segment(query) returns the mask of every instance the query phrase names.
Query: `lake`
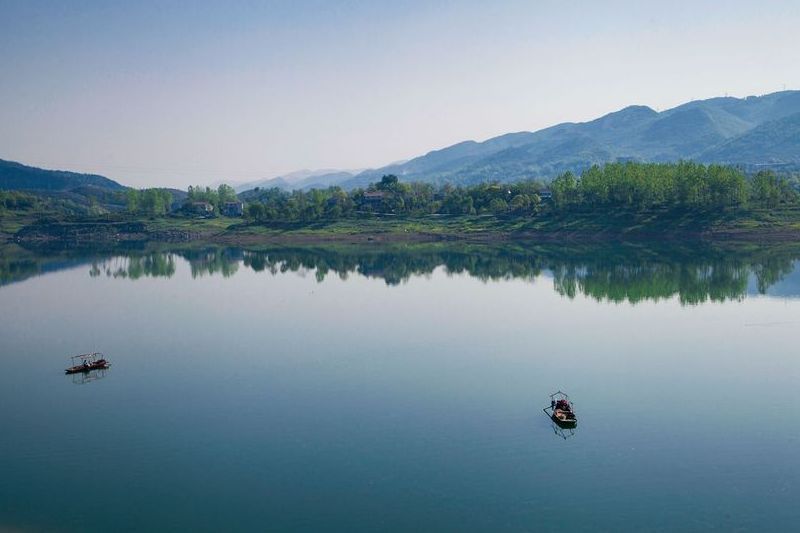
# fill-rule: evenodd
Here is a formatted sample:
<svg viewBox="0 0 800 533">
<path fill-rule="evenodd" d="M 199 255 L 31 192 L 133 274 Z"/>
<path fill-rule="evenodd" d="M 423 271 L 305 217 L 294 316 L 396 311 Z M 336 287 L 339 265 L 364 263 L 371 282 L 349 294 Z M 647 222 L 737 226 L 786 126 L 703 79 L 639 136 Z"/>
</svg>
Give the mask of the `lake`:
<svg viewBox="0 0 800 533">
<path fill-rule="evenodd" d="M 800 356 L 796 347 L 800 322 L 800 247 L 784 246 L 639 245 L 546 246 L 520 243 L 494 246 L 432 244 L 428 245 L 230 248 L 197 247 L 54 250 L 0 249 L 0 424 L 0 530 L 17 531 L 379 531 L 609 531 L 788 530 L 796 528 L 800 493 Z M 559 388 L 574 400 L 579 423 L 573 431 L 558 429 L 541 410 Z M 71 354 L 102 350 L 113 364 L 106 372 L 64 375 Z"/>
</svg>

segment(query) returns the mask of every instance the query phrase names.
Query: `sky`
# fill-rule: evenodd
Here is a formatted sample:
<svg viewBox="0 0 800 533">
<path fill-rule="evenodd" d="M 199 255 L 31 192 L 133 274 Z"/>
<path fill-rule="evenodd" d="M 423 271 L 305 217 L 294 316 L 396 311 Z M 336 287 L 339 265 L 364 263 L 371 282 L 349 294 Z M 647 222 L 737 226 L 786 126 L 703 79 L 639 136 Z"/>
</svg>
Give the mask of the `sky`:
<svg viewBox="0 0 800 533">
<path fill-rule="evenodd" d="M 800 25 L 800 1 L 608 1 L 554 0 L 436 1 L 431 0 L 187 2 L 0 0 L 0 158 L 37 166 L 102 174 L 134 187 L 253 181 L 301 169 L 378 167 L 470 139 L 479 141 L 513 131 L 532 131 L 561 122 L 590 120 L 633 103 L 662 110 L 690 100 L 727 95 L 740 97 L 800 88 L 797 30 Z"/>
</svg>

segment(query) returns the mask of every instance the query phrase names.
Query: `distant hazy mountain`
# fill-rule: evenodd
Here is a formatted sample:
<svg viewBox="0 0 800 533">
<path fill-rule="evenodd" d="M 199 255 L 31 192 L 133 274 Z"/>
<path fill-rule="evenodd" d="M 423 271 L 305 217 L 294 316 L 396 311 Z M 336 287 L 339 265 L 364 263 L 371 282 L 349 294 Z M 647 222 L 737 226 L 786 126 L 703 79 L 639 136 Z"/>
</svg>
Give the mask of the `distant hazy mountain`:
<svg viewBox="0 0 800 533">
<path fill-rule="evenodd" d="M 363 171 L 326 169 L 297 171 L 273 178 L 253 181 L 235 186 L 237 193 L 258 187 L 307 190 L 338 185 L 350 189 L 378 181 L 385 174 L 395 174 L 405 181 L 465 184 L 491 180 L 512 181 L 527 178 L 551 178 L 567 169 L 578 173 L 593 164 L 629 160 L 663 162 L 682 159 L 740 165 L 750 169 L 771 167 L 786 170 L 800 170 L 800 91 L 785 91 L 757 97 L 737 98 L 729 97 L 695 101 L 661 112 L 645 106 L 631 106 L 585 123 L 564 123 L 533 132 L 510 133 L 481 142 L 466 141 L 405 161 L 396 162 L 381 168 Z M 121 184 L 102 176 L 36 168 L 0 159 L 0 189 L 20 189 L 60 192 L 92 187 L 113 190 L 125 189 Z"/>
<path fill-rule="evenodd" d="M 253 181 L 235 186 L 237 193 L 253 189 L 257 187 L 263 188 L 273 188 L 275 187 L 288 190 L 297 189 L 326 188 L 335 185 L 352 178 L 358 174 L 361 170 L 346 170 L 330 169 L 310 170 L 304 169 L 272 178 Z"/>
<path fill-rule="evenodd" d="M 465 184 L 489 180 L 511 181 L 531 177 L 549 178 L 566 170 L 578 172 L 595 163 L 630 160 L 662 162 L 684 159 L 752 166 L 771 166 L 800 170 L 800 91 L 785 91 L 759 97 L 735 98 L 729 97 L 695 101 L 659 113 L 646 106 L 631 106 L 586 123 L 565 123 L 534 132 L 511 133 L 482 142 L 466 141 L 401 163 L 366 171 L 339 184 L 347 188 L 364 186 L 386 174 L 397 174 L 403 181 L 448 182 Z"/>
<path fill-rule="evenodd" d="M 702 153 L 700 159 L 710 161 L 716 161 L 768 166 L 786 166 L 794 168 L 800 167 L 800 112 L 789 116 L 762 124 L 741 135 L 726 141 Z"/>
<path fill-rule="evenodd" d="M 50 192 L 69 191 L 81 188 L 94 187 L 111 190 L 121 190 L 125 188 L 117 182 L 102 176 L 90 174 L 85 174 L 56 170 L 48 170 L 24 165 L 15 162 L 0 160 L 0 189 L 52 191 Z"/>
</svg>

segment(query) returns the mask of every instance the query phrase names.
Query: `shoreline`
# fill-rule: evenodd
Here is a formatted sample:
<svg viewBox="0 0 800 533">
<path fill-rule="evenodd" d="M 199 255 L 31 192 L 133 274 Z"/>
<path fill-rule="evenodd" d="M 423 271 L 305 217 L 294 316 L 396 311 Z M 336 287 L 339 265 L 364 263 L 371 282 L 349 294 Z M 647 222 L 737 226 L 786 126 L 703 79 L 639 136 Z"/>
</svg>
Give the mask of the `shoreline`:
<svg viewBox="0 0 800 533">
<path fill-rule="evenodd" d="M 749 227 L 723 226 L 693 230 L 683 227 L 589 227 L 497 228 L 432 226 L 427 228 L 416 221 L 389 222 L 386 227 L 378 227 L 374 224 L 320 225 L 295 226 L 290 228 L 234 224 L 226 228 L 212 228 L 200 223 L 197 228 L 185 223 L 173 225 L 163 223 L 153 226 L 140 222 L 76 222 L 36 224 L 25 226 L 15 233 L 0 233 L 0 244 L 14 243 L 24 245 L 67 245 L 141 243 L 202 243 L 226 245 L 291 244 L 337 244 L 426 243 L 441 242 L 492 243 L 525 241 L 547 243 L 653 242 L 658 241 L 735 242 L 800 242 L 800 230 L 788 224 Z"/>
<path fill-rule="evenodd" d="M 548 243 L 574 243 L 687 241 L 708 242 L 800 242 L 800 207 L 775 209 L 699 211 L 636 211 L 590 210 L 559 213 L 549 212 L 533 217 L 457 216 L 393 217 L 368 217 L 296 222 L 251 223 L 240 218 L 131 217 L 117 216 L 110 218 L 80 219 L 34 218 L 32 214 L 0 216 L 0 243 L 15 243 L 25 245 L 75 245 L 141 243 L 200 243 L 232 245 L 350 243 L 356 244 L 445 242 L 492 243 L 524 241 Z"/>
</svg>

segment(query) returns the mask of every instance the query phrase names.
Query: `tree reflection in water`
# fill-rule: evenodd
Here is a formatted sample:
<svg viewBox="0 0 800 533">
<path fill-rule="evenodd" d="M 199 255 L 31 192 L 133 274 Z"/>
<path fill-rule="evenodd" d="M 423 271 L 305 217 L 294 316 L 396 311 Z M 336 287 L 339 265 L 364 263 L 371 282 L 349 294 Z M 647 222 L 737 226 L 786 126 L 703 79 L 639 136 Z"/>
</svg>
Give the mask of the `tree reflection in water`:
<svg viewBox="0 0 800 533">
<path fill-rule="evenodd" d="M 582 295 L 601 301 L 638 303 L 642 301 L 676 298 L 685 305 L 743 299 L 750 290 L 762 294 L 794 271 L 795 263 L 800 257 L 800 245 L 738 245 L 714 246 L 709 244 L 648 246 L 639 244 L 551 245 L 514 243 L 497 246 L 467 244 L 433 243 L 414 245 L 285 247 L 238 248 L 209 246 L 146 250 L 60 252 L 49 254 L 16 248 L 0 256 L 0 285 L 80 264 L 90 264 L 89 276 L 136 280 L 147 277 L 173 277 L 181 260 L 188 264 L 193 278 L 220 274 L 225 277 L 234 276 L 241 266 L 256 272 L 267 272 L 273 275 L 294 272 L 312 272 L 320 283 L 332 274 L 346 280 L 349 276 L 361 276 L 383 280 L 389 286 L 399 285 L 416 276 L 426 276 L 440 268 L 449 275 L 465 274 L 486 282 L 511 279 L 534 280 L 544 275 L 552 276 L 554 291 L 569 299 Z"/>
</svg>

